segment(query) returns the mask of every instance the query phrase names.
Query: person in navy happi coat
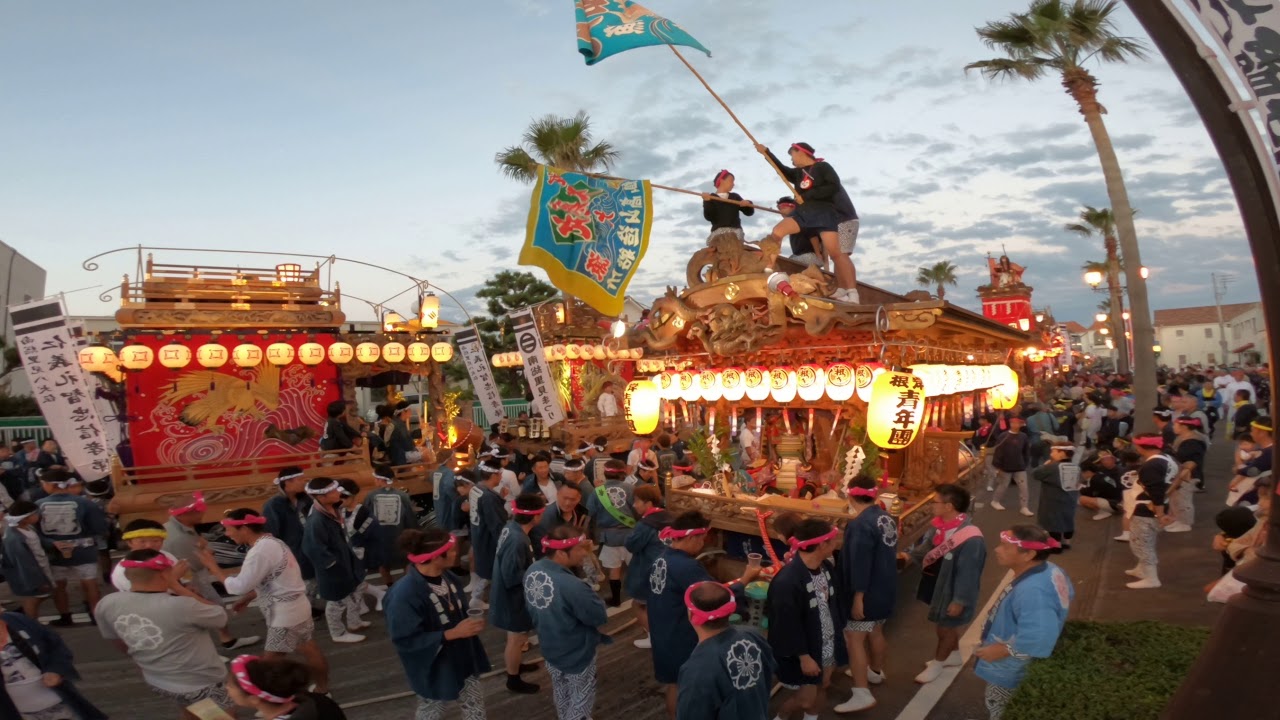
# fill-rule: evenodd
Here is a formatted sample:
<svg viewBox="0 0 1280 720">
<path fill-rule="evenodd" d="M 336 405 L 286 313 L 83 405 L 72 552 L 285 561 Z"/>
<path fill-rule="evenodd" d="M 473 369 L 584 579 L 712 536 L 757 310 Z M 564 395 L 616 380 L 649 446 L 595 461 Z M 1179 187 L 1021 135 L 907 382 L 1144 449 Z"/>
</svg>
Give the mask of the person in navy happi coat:
<svg viewBox="0 0 1280 720">
<path fill-rule="evenodd" d="M 483 594 L 493 576 L 493 569 L 499 536 L 507 521 L 505 501 L 495 490 L 502 477 L 502 468 L 482 462 L 476 467 L 477 482 L 470 491 L 470 535 L 472 543 L 472 569 L 474 576 L 471 587 L 471 605 L 485 609 L 489 606 L 483 601 Z"/>
<path fill-rule="evenodd" d="M 463 528 L 464 513 L 460 510 L 464 499 L 458 491 L 457 478 L 453 472 L 454 452 L 445 448 L 436 456 L 440 464 L 432 474 L 432 495 L 436 525 L 448 532 Z"/>
<path fill-rule="evenodd" d="M 660 531 L 671 524 L 671 515 L 662 506 L 662 490 L 653 486 L 640 486 L 635 489 L 633 507 L 640 520 L 628 535 L 624 546 L 632 556 L 625 578 L 625 588 L 633 603 L 633 610 L 647 637 L 635 641 L 636 646 L 644 649 L 651 648 L 650 630 L 646 608 L 650 592 L 649 577 L 653 564 L 666 548 L 659 536 Z"/>
<path fill-rule="evenodd" d="M 387 592 L 384 603 L 388 633 L 403 666 L 411 688 L 419 697 L 418 718 L 440 718 L 447 703 L 460 702 L 464 720 L 486 720 L 480 676 L 492 669 L 478 635 L 484 628 L 483 618 L 468 618 L 468 599 L 461 582 L 447 569 L 457 564 L 456 541 L 441 528 L 429 528 L 425 530 L 408 530 L 401 534 L 401 544 L 410 563 L 404 577 Z"/>
<path fill-rule="evenodd" d="M 57 633 L 45 627 L 36 619 L 17 613 L 0 613 L 0 624 L 7 636 L 7 642 L 0 639 L 0 649 L 9 643 L 44 676 L 55 675 L 60 679 L 51 689 L 59 698 L 62 704 L 54 707 L 73 711 L 77 720 L 107 720 L 108 716 L 86 699 L 74 685 L 81 678 L 74 665 L 71 651 Z M 4 683 L 0 681 L 0 717 L 16 719 L 28 716 L 21 715 L 6 689 Z"/>
<path fill-rule="evenodd" d="M 541 493 L 527 493 L 516 497 L 513 508 L 513 517 L 502 530 L 497 545 L 490 597 L 492 625 L 507 632 L 504 660 L 507 674 L 507 688 L 513 692 L 531 694 L 538 692 L 539 685 L 522 680 L 521 674 L 526 668 L 521 661 L 528 635 L 533 628 L 533 621 L 526 606 L 523 586 L 525 573 L 535 559 L 529 535 L 545 510 L 545 499 Z"/>
<path fill-rule="evenodd" d="M 280 470 L 274 483 L 280 491 L 264 503 L 262 512 L 267 521 L 266 529 L 268 533 L 284 542 L 294 555 L 304 580 L 310 581 L 315 578 L 314 568 L 303 550 L 304 525 L 313 503 L 305 491 L 307 479 L 299 467 L 287 467 Z"/>
<path fill-rule="evenodd" d="M 596 660 L 598 644 L 612 642 L 601 630 L 609 619 L 603 600 L 570 570 L 580 566 L 591 549 L 591 543 L 575 528 L 561 525 L 543 541 L 546 555 L 531 566 L 524 576 L 524 598 L 538 632 L 541 650 L 552 680 L 554 700 L 560 720 L 591 717 L 596 695 Z"/>
<path fill-rule="evenodd" d="M 869 681 L 882 682 L 887 647 L 883 626 L 892 613 L 896 602 L 898 533 L 896 520 L 877 504 L 877 482 L 874 478 L 858 477 L 849 482 L 847 489 L 849 510 L 853 517 L 846 526 L 839 561 L 839 584 L 841 589 L 836 605 L 838 622 L 847 645 L 854 688 L 848 711 L 866 709 L 875 703 L 868 686 Z"/>
<path fill-rule="evenodd" d="M 829 684 L 834 667 L 843 663 L 837 655 L 843 655 L 843 643 L 837 642 L 833 602 L 835 587 L 830 559 L 837 543 L 837 531 L 827 522 L 813 517 L 800 522 L 791 538 L 792 556 L 770 583 L 766 604 L 769 643 L 778 666 L 778 679 L 783 685 L 797 690 L 780 706 L 779 715 L 785 718 L 798 709 L 813 716 L 825 708 L 825 689 Z"/>
<path fill-rule="evenodd" d="M 363 501 L 363 505 L 378 521 L 376 532 L 377 555 L 382 564 L 378 566 L 384 582 L 388 587 L 392 584 L 391 569 L 404 567 L 405 559 L 399 548 L 399 536 L 405 530 L 418 528 L 417 518 L 412 500 L 406 492 L 393 486 L 394 480 L 387 468 L 375 468 L 375 479 L 379 481 L 380 486 L 368 492 Z"/>
<path fill-rule="evenodd" d="M 666 699 L 669 716 L 674 716 L 680 668 L 689 658 L 697 644 L 697 636 L 690 623 L 684 600 L 684 592 L 693 584 L 714 580 L 707 570 L 695 559 L 705 545 L 711 521 L 699 511 L 688 511 L 676 517 L 659 536 L 670 542 L 670 546 L 655 560 L 650 575 L 650 593 L 647 609 L 651 626 L 662 630 L 651 637 L 655 679 L 666 686 Z M 744 584 L 758 577 L 760 569 L 748 567 L 742 579 Z M 742 584 L 734 587 L 738 601 L 745 604 Z"/>
<path fill-rule="evenodd" d="M 773 674 L 776 667 L 770 647 L 758 632 L 729 625 L 729 617 L 737 609 L 731 589 L 717 583 L 707 583 L 694 588 L 689 599 L 690 620 L 699 638 L 699 644 L 680 670 L 676 717 L 712 720 L 765 720 L 768 716 Z"/>
<path fill-rule="evenodd" d="M 350 544 L 340 508 L 341 500 L 340 483 L 328 478 L 314 478 L 308 482 L 307 492 L 313 499 L 314 505 L 304 527 L 303 551 L 316 569 L 317 593 L 326 602 L 325 611 L 326 622 L 332 638 L 337 642 L 359 642 L 365 637 L 349 631 L 364 626 L 358 615 L 358 603 L 355 592 L 362 579 L 360 564 Z"/>
</svg>

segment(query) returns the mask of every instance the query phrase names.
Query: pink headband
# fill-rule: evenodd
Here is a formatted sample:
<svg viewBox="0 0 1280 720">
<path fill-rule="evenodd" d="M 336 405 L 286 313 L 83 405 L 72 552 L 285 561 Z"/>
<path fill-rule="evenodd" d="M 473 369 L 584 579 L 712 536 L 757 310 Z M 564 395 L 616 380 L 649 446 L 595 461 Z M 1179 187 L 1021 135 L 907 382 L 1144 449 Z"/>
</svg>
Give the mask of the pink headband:
<svg viewBox="0 0 1280 720">
<path fill-rule="evenodd" d="M 225 518 L 219 523 L 225 527 L 233 527 L 251 525 L 266 525 L 268 521 L 265 517 L 254 515 L 249 515 L 241 519 Z"/>
<path fill-rule="evenodd" d="M 717 173 L 713 184 L 718 186 L 721 180 L 727 176 L 733 175 L 732 173 L 726 169 L 723 169 Z"/>
<path fill-rule="evenodd" d="M 456 543 L 456 537 L 450 534 L 447 542 L 439 548 L 433 551 L 417 555 L 409 554 L 406 556 L 409 561 L 418 564 L 425 564 L 447 553 Z"/>
<path fill-rule="evenodd" d="M 158 572 L 170 569 L 174 567 L 173 563 L 165 554 L 159 554 L 154 557 L 145 561 L 129 560 L 122 560 L 120 565 L 127 569 L 144 569 Z"/>
<path fill-rule="evenodd" d="M 696 588 L 708 584 L 728 588 L 728 586 L 709 581 L 703 581 L 689 586 L 684 595 L 684 603 L 690 614 L 691 623 L 696 626 L 701 626 L 708 622 L 727 618 L 733 614 L 736 609 L 736 599 L 731 590 L 727 603 L 718 608 L 708 611 L 701 610 L 695 606 L 692 600 L 692 595 Z"/>
<path fill-rule="evenodd" d="M 710 528 L 695 528 L 684 530 L 678 530 L 668 527 L 662 529 L 659 534 L 660 540 L 672 540 L 684 538 L 692 536 L 707 534 Z"/>
<path fill-rule="evenodd" d="M 835 537 L 839 533 L 839 528 L 834 528 L 826 534 L 817 537 L 802 541 L 793 537 L 788 539 L 788 543 L 792 551 L 796 552 L 808 549 L 819 545 Z"/>
<path fill-rule="evenodd" d="M 878 496 L 878 491 L 874 488 L 868 488 L 854 487 L 847 490 L 847 494 L 851 497 L 865 497 L 874 498 Z"/>
<path fill-rule="evenodd" d="M 543 538 L 541 542 L 544 551 L 551 550 L 567 550 L 580 544 L 585 539 L 583 535 L 577 537 L 557 540 L 549 538 Z"/>
<path fill-rule="evenodd" d="M 1134 445 L 1157 449 L 1162 449 L 1164 446 L 1164 441 L 1162 437 L 1157 436 L 1153 437 L 1144 437 L 1136 438 L 1132 441 Z"/>
<path fill-rule="evenodd" d="M 1056 549 L 1061 547 L 1060 543 L 1051 537 L 1044 542 L 1028 540 L 1020 540 L 1009 531 L 1007 530 L 1000 533 L 1000 537 L 1002 541 L 1016 546 L 1022 549 L 1037 551 Z"/>
<path fill-rule="evenodd" d="M 230 668 L 237 683 L 242 690 L 251 695 L 266 701 L 277 704 L 284 704 L 293 701 L 294 696 L 283 697 L 272 694 L 259 688 L 250 680 L 247 669 L 248 663 L 259 660 L 257 656 L 247 655 L 241 655 L 230 661 Z"/>
<path fill-rule="evenodd" d="M 545 507 L 531 510 L 523 509 L 516 507 L 512 507 L 512 513 L 516 515 L 531 516 L 541 514 L 545 512 Z"/>
<path fill-rule="evenodd" d="M 204 512 L 207 508 L 202 491 L 197 491 L 193 493 L 193 502 L 187 505 L 170 509 L 169 514 L 176 517 L 191 512 Z"/>
</svg>

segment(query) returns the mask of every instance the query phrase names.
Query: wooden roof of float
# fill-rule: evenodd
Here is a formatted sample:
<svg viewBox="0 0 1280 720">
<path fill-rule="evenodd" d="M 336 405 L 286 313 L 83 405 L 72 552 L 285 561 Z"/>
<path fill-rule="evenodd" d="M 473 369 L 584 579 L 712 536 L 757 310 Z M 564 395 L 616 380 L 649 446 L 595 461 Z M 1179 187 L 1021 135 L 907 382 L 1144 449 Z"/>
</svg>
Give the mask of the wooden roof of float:
<svg viewBox="0 0 1280 720">
<path fill-rule="evenodd" d="M 319 268 L 305 271 L 299 264 L 287 263 L 271 268 L 254 268 L 167 264 L 155 263 L 148 254 L 142 280 L 133 283 L 126 274 L 121 286 L 121 307 L 116 314 L 117 323 L 124 329 L 271 329 L 296 328 L 336 330 L 345 321 L 338 284 L 332 292 L 322 287 Z"/>
</svg>

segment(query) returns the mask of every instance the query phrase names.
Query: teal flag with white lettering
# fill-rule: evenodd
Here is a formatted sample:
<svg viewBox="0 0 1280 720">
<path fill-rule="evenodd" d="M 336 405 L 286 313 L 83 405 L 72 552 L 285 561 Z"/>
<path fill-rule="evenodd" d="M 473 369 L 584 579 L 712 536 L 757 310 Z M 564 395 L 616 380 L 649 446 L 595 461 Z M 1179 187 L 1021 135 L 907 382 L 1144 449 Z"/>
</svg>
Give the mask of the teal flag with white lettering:
<svg viewBox="0 0 1280 720">
<path fill-rule="evenodd" d="M 710 52 L 694 38 L 673 22 L 630 0 L 575 0 L 579 51 L 588 65 L 593 65 L 610 56 L 635 48 L 660 45 L 681 45 L 699 50 L 710 56 Z"/>
</svg>

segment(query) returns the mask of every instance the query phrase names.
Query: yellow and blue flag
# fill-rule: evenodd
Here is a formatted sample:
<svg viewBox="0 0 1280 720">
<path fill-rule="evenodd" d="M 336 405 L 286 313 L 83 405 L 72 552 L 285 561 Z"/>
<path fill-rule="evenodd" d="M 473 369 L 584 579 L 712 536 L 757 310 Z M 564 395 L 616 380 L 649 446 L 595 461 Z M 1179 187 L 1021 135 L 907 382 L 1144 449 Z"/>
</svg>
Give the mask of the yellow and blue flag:
<svg viewBox="0 0 1280 720">
<path fill-rule="evenodd" d="M 519 265 L 541 267 L 558 289 L 582 300 L 606 316 L 618 316 L 623 311 L 626 289 L 646 251 L 652 224 L 652 198 L 650 182 L 639 180 L 607 179 L 540 166 L 532 198 L 525 243 L 519 257 Z"/>
<path fill-rule="evenodd" d="M 681 45 L 699 50 L 710 56 L 710 52 L 694 38 L 673 22 L 654 13 L 643 6 L 629 0 L 575 0 L 579 50 L 588 65 L 593 65 L 612 55 L 639 47 L 662 45 Z"/>
</svg>

